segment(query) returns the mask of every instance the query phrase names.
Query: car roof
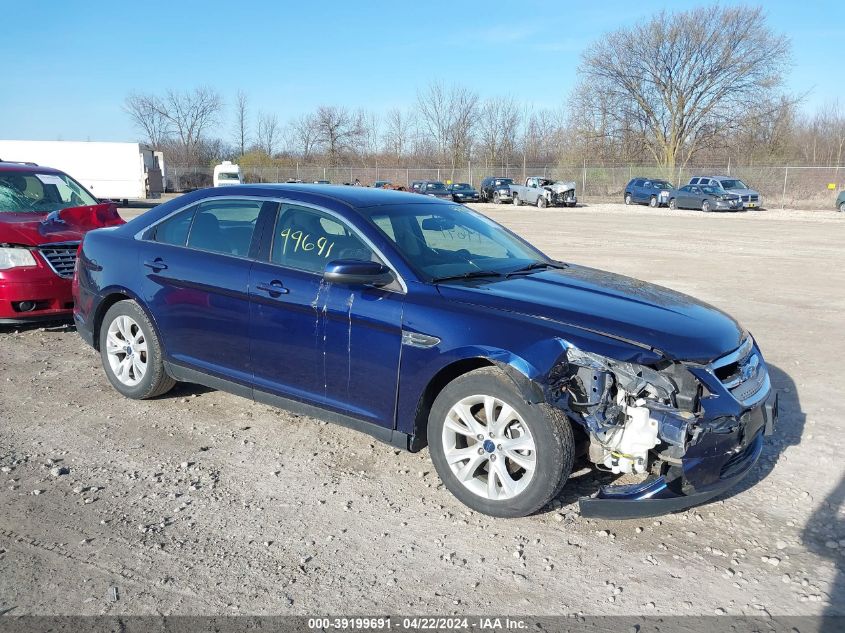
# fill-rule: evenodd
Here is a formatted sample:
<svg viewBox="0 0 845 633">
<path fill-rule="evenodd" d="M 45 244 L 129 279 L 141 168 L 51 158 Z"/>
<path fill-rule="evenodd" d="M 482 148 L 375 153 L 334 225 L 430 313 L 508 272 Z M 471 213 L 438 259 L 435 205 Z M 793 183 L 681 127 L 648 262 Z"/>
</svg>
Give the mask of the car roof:
<svg viewBox="0 0 845 633">
<path fill-rule="evenodd" d="M 14 172 L 52 174 L 65 174 L 60 170 L 49 167 L 41 166 L 33 163 L 13 162 L 0 161 L 0 171 L 10 172 Z"/>
<path fill-rule="evenodd" d="M 290 193 L 297 193 L 300 200 L 315 203 L 326 200 L 333 200 L 357 208 L 396 204 L 443 204 L 443 202 L 431 197 L 419 195 L 415 193 L 366 187 L 358 187 L 343 185 L 328 185 L 300 184 L 258 184 L 236 185 L 229 187 L 219 187 L 208 190 L 209 195 L 237 195 L 249 190 L 261 191 L 267 195 Z M 421 181 L 425 182 L 438 182 L 436 181 Z"/>
</svg>

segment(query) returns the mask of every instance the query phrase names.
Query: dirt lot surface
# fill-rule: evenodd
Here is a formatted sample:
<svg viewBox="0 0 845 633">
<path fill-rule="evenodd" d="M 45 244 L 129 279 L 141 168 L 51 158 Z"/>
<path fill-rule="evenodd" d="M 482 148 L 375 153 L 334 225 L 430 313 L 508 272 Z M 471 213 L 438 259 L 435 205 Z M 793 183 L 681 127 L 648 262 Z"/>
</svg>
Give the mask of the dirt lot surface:
<svg viewBox="0 0 845 633">
<path fill-rule="evenodd" d="M 770 362 L 774 385 L 781 390 L 781 421 L 752 477 L 722 499 L 693 510 L 660 518 L 614 522 L 581 519 L 575 500 L 597 487 L 590 471 L 582 469 L 552 506 L 525 520 L 494 520 L 467 510 L 440 485 L 427 453 L 401 453 L 364 435 L 188 384 L 157 400 L 138 402 L 122 398 L 108 384 L 97 356 L 69 327 L 7 329 L 0 338 L 0 612 L 16 614 L 360 614 L 364 613 L 661 614 L 845 614 L 845 480 L 843 476 L 845 425 L 839 400 L 845 380 L 845 340 L 841 326 L 845 302 L 845 217 L 832 212 L 765 211 L 719 215 L 607 204 L 546 210 L 478 205 L 486 213 L 533 241 L 552 256 L 627 274 L 693 294 L 734 314 L 756 337 Z"/>
</svg>

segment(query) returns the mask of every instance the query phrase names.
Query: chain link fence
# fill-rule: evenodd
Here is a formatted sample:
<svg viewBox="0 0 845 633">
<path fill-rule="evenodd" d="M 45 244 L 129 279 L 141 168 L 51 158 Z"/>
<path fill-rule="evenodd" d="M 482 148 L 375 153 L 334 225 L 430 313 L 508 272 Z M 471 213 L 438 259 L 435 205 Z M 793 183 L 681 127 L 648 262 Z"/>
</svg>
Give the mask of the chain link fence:
<svg viewBox="0 0 845 633">
<path fill-rule="evenodd" d="M 482 178 L 489 176 L 508 177 L 520 182 L 529 175 L 576 182 L 578 198 L 588 201 L 622 200 L 625 184 L 635 177 L 663 178 L 678 186 L 685 184 L 695 175 L 728 175 L 742 180 L 750 187 L 760 192 L 764 207 L 779 208 L 832 208 L 839 190 L 845 189 L 845 166 L 820 167 L 812 166 L 746 166 L 716 165 L 677 168 L 670 170 L 652 166 L 625 165 L 605 166 L 584 165 L 580 166 L 545 165 L 535 166 L 508 166 L 493 168 L 477 167 L 470 164 L 462 168 L 441 167 L 421 168 L 391 167 L 327 167 L 313 166 L 242 168 L 246 183 L 280 183 L 292 181 L 312 182 L 326 180 L 336 184 L 352 184 L 357 179 L 362 185 L 372 185 L 376 180 L 388 181 L 396 185 L 406 185 L 414 180 L 434 180 L 470 183 L 477 188 Z M 169 167 L 166 176 L 168 190 L 178 192 L 212 186 L 213 167 Z"/>
</svg>

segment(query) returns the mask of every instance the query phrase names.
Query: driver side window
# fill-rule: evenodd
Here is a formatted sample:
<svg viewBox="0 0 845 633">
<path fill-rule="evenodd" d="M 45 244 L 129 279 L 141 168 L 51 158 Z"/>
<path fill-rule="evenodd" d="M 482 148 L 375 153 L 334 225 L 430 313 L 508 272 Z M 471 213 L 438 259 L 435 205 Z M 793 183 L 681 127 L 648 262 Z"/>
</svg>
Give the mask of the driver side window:
<svg viewBox="0 0 845 633">
<path fill-rule="evenodd" d="M 346 225 L 331 215 L 309 208 L 292 205 L 281 205 L 274 230 L 271 254 L 271 262 L 288 267 L 321 274 L 329 261 L 344 259 L 350 260 L 380 261 L 370 248 Z"/>
</svg>

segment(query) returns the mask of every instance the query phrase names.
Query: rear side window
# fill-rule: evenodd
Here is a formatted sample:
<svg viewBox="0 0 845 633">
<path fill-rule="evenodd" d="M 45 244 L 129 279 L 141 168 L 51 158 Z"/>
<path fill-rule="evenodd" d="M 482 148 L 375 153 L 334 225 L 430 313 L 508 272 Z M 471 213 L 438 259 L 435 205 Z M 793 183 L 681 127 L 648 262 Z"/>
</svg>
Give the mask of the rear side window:
<svg viewBox="0 0 845 633">
<path fill-rule="evenodd" d="M 689 183 L 691 185 L 698 184 L 699 180 L 699 178 L 692 178 Z"/>
<path fill-rule="evenodd" d="M 636 179 L 633 184 L 633 186 L 637 187 L 641 187 L 642 186 L 644 181 L 641 179 Z"/>
<path fill-rule="evenodd" d="M 280 209 L 274 232 L 271 254 L 271 262 L 285 266 L 316 273 L 323 273 L 328 262 L 340 259 L 378 261 L 372 250 L 350 229 L 336 218 L 313 209 L 291 205 L 283 205 Z"/>
<path fill-rule="evenodd" d="M 182 246 L 186 245 L 190 227 L 197 207 L 193 207 L 175 215 L 157 226 L 153 238 L 154 241 L 171 245 Z"/>
<path fill-rule="evenodd" d="M 188 246 L 197 249 L 243 257 L 247 256 L 262 204 L 260 201 L 232 199 L 205 202 L 198 205 L 188 237 Z"/>
</svg>

